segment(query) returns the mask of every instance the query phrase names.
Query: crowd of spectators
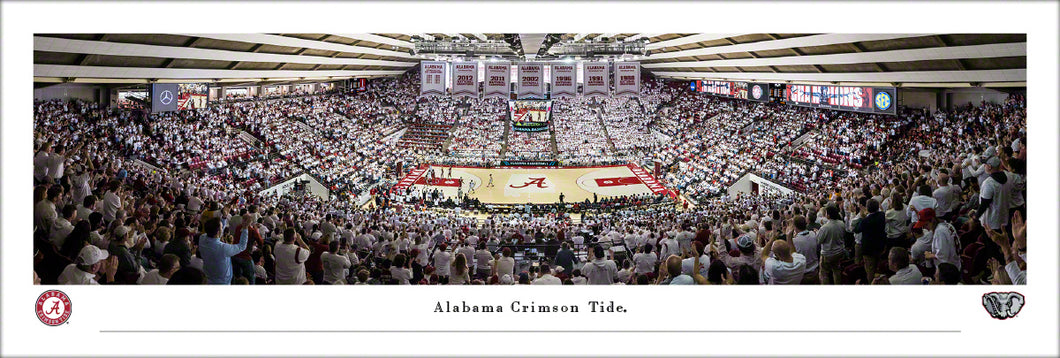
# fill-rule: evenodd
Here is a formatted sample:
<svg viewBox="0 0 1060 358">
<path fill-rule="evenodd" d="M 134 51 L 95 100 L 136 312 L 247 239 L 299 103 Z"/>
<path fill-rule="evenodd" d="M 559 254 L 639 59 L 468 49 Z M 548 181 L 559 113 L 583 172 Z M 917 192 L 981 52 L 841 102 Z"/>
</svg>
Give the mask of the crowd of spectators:
<svg viewBox="0 0 1060 358">
<path fill-rule="evenodd" d="M 34 102 L 34 268 L 42 283 L 77 284 L 653 284 L 1024 284 L 1026 275 L 1026 101 L 1016 94 L 1003 103 L 960 106 L 947 112 L 902 111 L 894 118 L 680 94 L 659 102 L 656 113 L 631 99 L 557 101 L 554 128 L 561 154 L 576 160 L 609 153 L 608 139 L 657 131 L 671 140 L 647 143 L 642 150 L 671 165 L 665 181 L 696 203 L 686 208 L 663 196 L 618 197 L 577 204 L 592 208 L 576 217 L 564 209 L 490 214 L 480 221 L 453 209 L 419 207 L 399 194 L 385 189 L 394 179 L 384 179 L 395 163 L 446 155 L 443 150 L 419 153 L 397 148 L 384 130 L 407 118 L 449 112 L 447 101 L 384 95 L 388 92 L 408 94 L 415 75 L 371 82 L 369 91 L 221 104 L 205 109 L 158 116 L 75 101 Z M 504 103 L 475 103 L 452 104 L 454 118 L 439 118 L 459 128 L 467 149 L 496 136 L 496 125 L 479 126 L 492 115 L 503 114 Z M 378 192 L 376 205 L 360 206 L 349 196 L 257 195 L 260 189 L 297 172 L 307 172 L 337 191 L 352 193 Z M 742 174 L 753 171 L 798 190 L 788 194 L 766 189 L 758 195 L 730 195 L 724 189 Z M 552 157 L 550 134 L 509 131 L 508 154 Z M 423 103 L 441 112 L 419 111 Z M 210 164 L 193 168 L 195 159 Z"/>
</svg>

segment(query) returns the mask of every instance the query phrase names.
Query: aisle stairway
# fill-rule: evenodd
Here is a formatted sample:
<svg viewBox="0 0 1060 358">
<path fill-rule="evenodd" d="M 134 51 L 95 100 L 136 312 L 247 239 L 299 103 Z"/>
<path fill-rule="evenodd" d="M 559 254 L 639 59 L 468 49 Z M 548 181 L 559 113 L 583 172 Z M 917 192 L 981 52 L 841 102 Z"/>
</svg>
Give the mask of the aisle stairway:
<svg viewBox="0 0 1060 358">
<path fill-rule="evenodd" d="M 502 141 L 502 145 L 499 153 L 501 158 L 504 158 L 507 151 L 510 131 L 511 124 L 506 120 L 505 120 L 503 136 Z"/>
<path fill-rule="evenodd" d="M 603 109 L 601 108 L 596 112 L 599 124 L 605 133 L 605 137 L 607 141 L 608 147 L 611 153 L 618 153 L 617 149 L 614 145 L 610 135 L 607 129 L 607 125 L 602 118 Z"/>
</svg>

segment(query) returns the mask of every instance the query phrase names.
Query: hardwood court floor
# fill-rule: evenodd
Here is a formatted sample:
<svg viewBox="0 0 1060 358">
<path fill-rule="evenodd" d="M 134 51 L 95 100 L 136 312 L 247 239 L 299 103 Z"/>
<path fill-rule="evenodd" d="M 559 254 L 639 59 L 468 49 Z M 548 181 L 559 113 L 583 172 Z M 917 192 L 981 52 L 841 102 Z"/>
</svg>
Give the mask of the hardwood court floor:
<svg viewBox="0 0 1060 358">
<path fill-rule="evenodd" d="M 432 188 L 440 189 L 444 195 L 455 196 L 459 189 L 468 194 L 472 184 L 475 190 L 468 195 L 485 203 L 504 204 L 549 203 L 558 202 L 560 193 L 564 193 L 564 201 L 568 203 L 592 200 L 594 192 L 600 200 L 612 196 L 652 193 L 651 189 L 626 166 L 547 168 L 521 168 L 513 169 L 452 167 L 452 177 L 448 177 L 449 167 L 431 166 L 438 178 L 430 186 L 426 185 L 426 174 L 419 178 L 414 185 L 415 189 Z M 491 173 L 493 177 L 493 187 L 488 186 Z M 444 168 L 446 175 L 439 175 Z"/>
</svg>

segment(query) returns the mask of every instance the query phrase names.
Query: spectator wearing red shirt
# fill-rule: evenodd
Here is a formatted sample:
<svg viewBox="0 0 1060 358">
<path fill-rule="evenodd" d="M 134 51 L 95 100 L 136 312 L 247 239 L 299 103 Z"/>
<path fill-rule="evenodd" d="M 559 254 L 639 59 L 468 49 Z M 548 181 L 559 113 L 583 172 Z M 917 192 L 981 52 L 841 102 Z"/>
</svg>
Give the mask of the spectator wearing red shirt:
<svg viewBox="0 0 1060 358">
<path fill-rule="evenodd" d="M 237 232 L 241 231 L 245 226 L 248 230 L 248 244 L 245 250 L 232 257 L 233 273 L 233 277 L 245 277 L 251 285 L 256 281 L 255 272 L 255 266 L 252 253 L 264 245 L 264 241 L 257 227 L 258 218 L 256 205 L 253 205 L 248 208 L 247 214 L 243 215 L 241 224 L 236 228 Z"/>
</svg>

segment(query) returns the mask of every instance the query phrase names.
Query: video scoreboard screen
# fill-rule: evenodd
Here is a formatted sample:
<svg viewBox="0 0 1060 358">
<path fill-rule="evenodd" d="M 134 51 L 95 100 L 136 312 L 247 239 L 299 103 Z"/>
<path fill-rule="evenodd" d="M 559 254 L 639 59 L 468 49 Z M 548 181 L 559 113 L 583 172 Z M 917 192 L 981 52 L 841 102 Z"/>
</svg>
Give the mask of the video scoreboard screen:
<svg viewBox="0 0 1060 358">
<path fill-rule="evenodd" d="M 149 95 L 151 103 L 151 113 L 178 111 L 178 103 L 179 85 L 170 83 L 160 84 L 156 83 L 149 86 Z"/>
<path fill-rule="evenodd" d="M 715 96 L 763 102 L 769 102 L 771 97 L 767 84 L 732 81 L 717 81 L 695 80 L 690 82 L 689 87 L 691 91 L 704 93 Z"/>
<path fill-rule="evenodd" d="M 552 101 L 546 100 L 511 100 L 509 103 L 511 121 L 515 130 L 531 132 L 544 131 L 548 129 L 551 113 Z"/>
<path fill-rule="evenodd" d="M 784 98 L 787 104 L 816 108 L 885 114 L 895 115 L 896 111 L 894 101 L 895 95 L 895 87 L 887 87 L 836 86 L 824 85 L 794 85 L 788 84 L 784 92 Z"/>
<path fill-rule="evenodd" d="M 189 83 L 185 84 L 179 84 L 178 106 L 177 107 L 178 110 L 197 109 L 206 108 L 208 103 L 208 85 L 205 83 Z"/>
</svg>

